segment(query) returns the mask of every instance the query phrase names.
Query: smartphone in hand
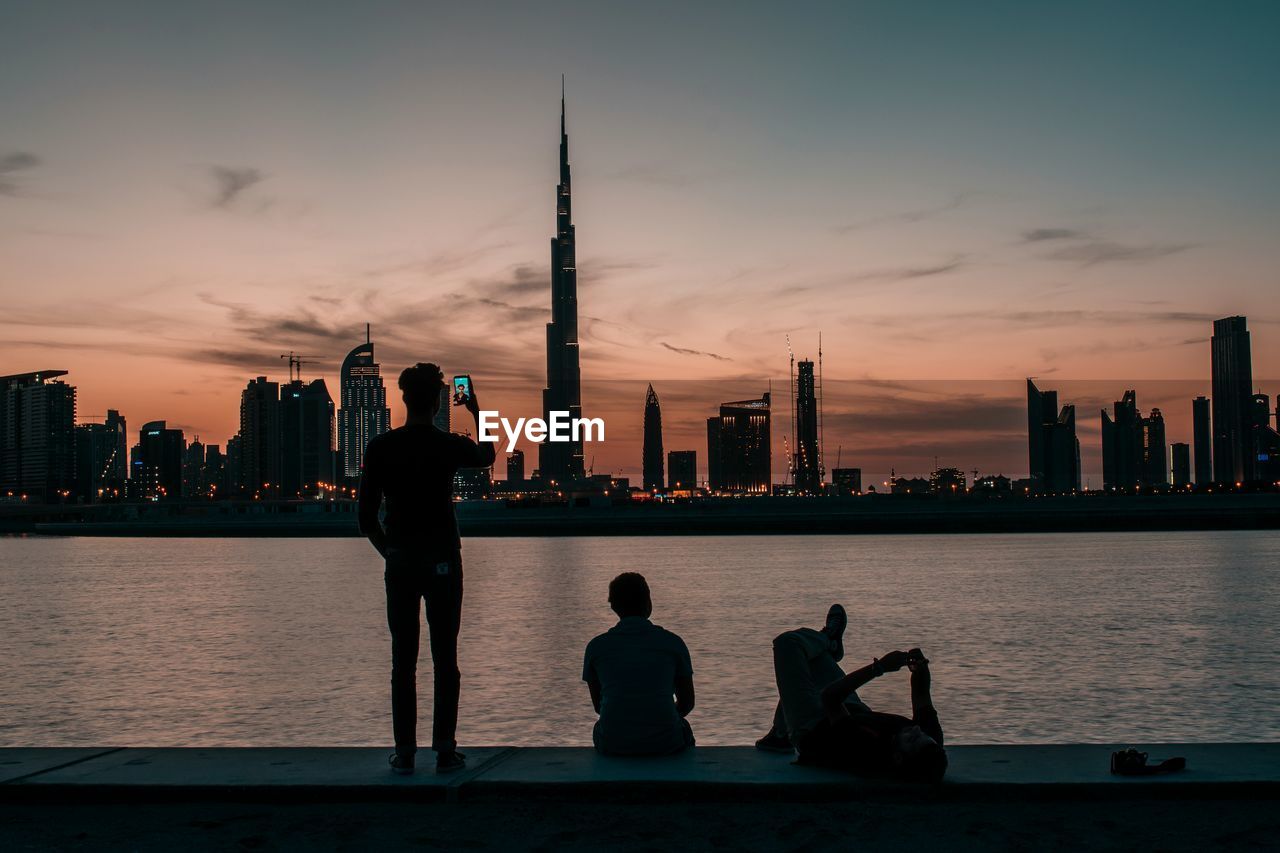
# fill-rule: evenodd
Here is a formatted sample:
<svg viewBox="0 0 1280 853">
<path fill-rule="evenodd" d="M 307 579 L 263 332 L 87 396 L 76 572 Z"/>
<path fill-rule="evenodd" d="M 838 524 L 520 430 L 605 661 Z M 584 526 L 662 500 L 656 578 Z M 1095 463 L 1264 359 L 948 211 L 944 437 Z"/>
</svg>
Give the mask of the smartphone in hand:
<svg viewBox="0 0 1280 853">
<path fill-rule="evenodd" d="M 458 375 L 453 378 L 453 404 L 456 406 L 464 406 L 468 404 L 473 396 L 473 389 L 471 377 L 468 375 Z"/>
</svg>

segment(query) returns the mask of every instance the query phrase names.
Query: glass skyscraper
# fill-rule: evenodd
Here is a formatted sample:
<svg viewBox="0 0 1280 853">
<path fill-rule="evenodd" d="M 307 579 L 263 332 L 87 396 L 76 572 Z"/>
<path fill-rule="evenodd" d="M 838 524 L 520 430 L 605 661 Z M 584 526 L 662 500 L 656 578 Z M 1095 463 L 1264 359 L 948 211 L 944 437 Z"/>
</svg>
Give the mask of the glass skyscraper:
<svg viewBox="0 0 1280 853">
<path fill-rule="evenodd" d="M 366 334 L 366 341 L 349 352 L 342 364 L 340 374 L 340 409 L 338 415 L 338 448 L 341 455 L 342 473 L 348 478 L 359 478 L 364 451 L 370 439 L 390 429 L 390 413 L 386 403 L 386 391 L 374 353 L 374 346 Z"/>
</svg>

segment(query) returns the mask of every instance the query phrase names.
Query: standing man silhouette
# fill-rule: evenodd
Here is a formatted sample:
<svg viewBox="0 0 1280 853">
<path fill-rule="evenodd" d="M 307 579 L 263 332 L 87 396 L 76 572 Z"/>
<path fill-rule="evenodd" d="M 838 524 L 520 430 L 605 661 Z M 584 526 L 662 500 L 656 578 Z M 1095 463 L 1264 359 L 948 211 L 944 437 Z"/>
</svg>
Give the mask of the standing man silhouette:
<svg viewBox="0 0 1280 853">
<path fill-rule="evenodd" d="M 496 454 L 494 443 L 479 444 L 464 436 L 439 430 L 433 423 L 446 387 L 441 369 L 433 363 L 419 363 L 402 371 L 398 381 L 407 410 L 406 424 L 372 439 L 365 450 L 358 505 L 360 530 L 384 558 L 388 625 L 392 640 L 392 710 L 395 751 L 388 759 L 394 773 L 411 774 L 415 767 L 417 714 L 416 668 L 420 645 L 420 611 L 425 599 L 434 675 L 433 747 L 437 773 L 463 768 L 466 757 L 455 749 L 460 683 L 457 655 L 463 589 L 460 540 L 454 511 L 453 480 L 458 468 L 492 466 Z M 479 410 L 474 391 L 464 405 L 478 421 Z M 379 521 L 379 508 L 386 499 L 385 525 Z"/>
</svg>

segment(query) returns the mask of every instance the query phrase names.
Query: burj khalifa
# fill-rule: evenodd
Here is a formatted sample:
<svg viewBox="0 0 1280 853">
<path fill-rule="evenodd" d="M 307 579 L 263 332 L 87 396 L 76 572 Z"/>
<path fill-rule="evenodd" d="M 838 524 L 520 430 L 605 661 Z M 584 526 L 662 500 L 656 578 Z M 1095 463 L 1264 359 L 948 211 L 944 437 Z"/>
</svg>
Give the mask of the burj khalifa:
<svg viewBox="0 0 1280 853">
<path fill-rule="evenodd" d="M 543 392 L 543 418 L 549 422 L 551 412 L 568 412 L 571 420 L 581 418 L 581 382 L 578 335 L 575 234 L 571 213 L 571 183 L 565 115 L 565 99 L 562 91 L 561 107 L 560 178 L 556 193 L 556 234 L 551 240 L 551 320 L 546 327 L 547 361 L 547 385 Z M 543 441 L 539 447 L 539 467 L 541 480 L 549 486 L 562 487 L 584 478 L 584 462 L 582 441 L 568 442 Z"/>
</svg>

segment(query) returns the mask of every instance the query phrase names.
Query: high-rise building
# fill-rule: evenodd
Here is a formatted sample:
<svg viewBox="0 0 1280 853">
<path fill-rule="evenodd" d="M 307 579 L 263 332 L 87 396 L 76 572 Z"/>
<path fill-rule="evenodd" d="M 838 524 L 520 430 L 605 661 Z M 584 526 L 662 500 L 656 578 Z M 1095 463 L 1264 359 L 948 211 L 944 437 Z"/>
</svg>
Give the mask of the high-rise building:
<svg viewBox="0 0 1280 853">
<path fill-rule="evenodd" d="M 1160 408 L 1153 408 L 1148 416 L 1142 419 L 1142 481 L 1148 487 L 1160 487 L 1169 485 L 1169 467 L 1164 420 Z"/>
<path fill-rule="evenodd" d="M 439 405 L 433 419 L 433 425 L 443 432 L 451 432 L 451 422 L 452 400 L 450 390 L 448 386 L 441 389 Z"/>
<path fill-rule="evenodd" d="M 506 477 L 507 481 L 513 483 L 522 482 L 526 479 L 525 472 L 525 455 L 522 449 L 517 449 L 507 456 L 506 470 L 507 472 Z"/>
<path fill-rule="evenodd" d="M 213 498 L 226 497 L 230 495 L 226 490 L 226 459 L 219 445 L 211 444 L 205 446 L 205 462 L 203 475 L 204 493 Z"/>
<path fill-rule="evenodd" d="M 1136 390 L 1125 390 L 1121 400 L 1113 402 L 1113 414 L 1109 415 L 1104 408 L 1101 413 L 1101 430 L 1104 480 L 1104 488 L 1108 491 L 1118 491 L 1131 490 L 1139 486 L 1143 479 L 1144 444 L 1142 419 L 1136 403 Z"/>
<path fill-rule="evenodd" d="M 323 378 L 307 382 L 297 378 L 283 386 L 280 393 L 281 453 L 281 495 L 286 498 L 315 497 L 331 487 L 335 479 L 334 462 L 334 403 Z"/>
<path fill-rule="evenodd" d="M 859 495 L 862 491 L 862 473 L 860 468 L 832 468 L 832 488 L 836 495 L 843 496 Z"/>
<path fill-rule="evenodd" d="M 660 403 L 651 383 L 647 392 L 643 421 L 643 441 L 642 458 L 643 486 L 646 491 L 653 492 L 662 490 L 664 481 L 662 427 Z"/>
<path fill-rule="evenodd" d="M 1245 316 L 1233 316 L 1214 321 L 1211 342 L 1213 458 L 1215 481 L 1223 483 L 1247 482 L 1254 479 L 1254 456 L 1250 432 L 1249 413 L 1253 396 L 1250 339 Z"/>
<path fill-rule="evenodd" d="M 196 435 L 186 447 L 184 454 L 182 492 L 185 497 L 208 497 L 207 483 L 205 479 L 206 453 L 206 447 Z"/>
<path fill-rule="evenodd" d="M 143 453 L 140 442 L 130 447 L 129 458 L 129 475 L 127 487 L 128 497 L 132 500 L 141 499 L 146 488 L 147 479 L 144 475 Z"/>
<path fill-rule="evenodd" d="M 765 392 L 760 399 L 729 402 L 721 405 L 719 417 L 708 420 L 708 437 L 709 469 L 715 473 L 716 480 L 709 479 L 710 490 L 741 494 L 770 494 L 772 489 L 770 431 L 770 394 Z"/>
<path fill-rule="evenodd" d="M 483 467 L 481 468 L 459 468 L 455 474 L 454 487 L 454 493 L 457 498 L 465 500 L 482 499 L 491 492 L 491 468 Z"/>
<path fill-rule="evenodd" d="M 1211 417 L 1210 412 L 1210 400 L 1202 395 L 1193 399 L 1193 432 L 1195 485 L 1206 486 L 1213 482 Z"/>
<path fill-rule="evenodd" d="M 697 488 L 697 462 L 695 450 L 669 451 L 667 462 L 667 488 L 671 491 L 689 491 Z"/>
<path fill-rule="evenodd" d="M 1171 445 L 1172 467 L 1172 485 L 1176 488 L 1183 488 L 1191 484 L 1191 448 L 1187 443 L 1176 442 Z"/>
<path fill-rule="evenodd" d="M 708 481 L 708 489 L 713 492 L 722 491 L 724 480 L 721 465 L 720 416 L 714 416 L 707 419 Z"/>
<path fill-rule="evenodd" d="M 552 412 L 566 411 L 571 419 L 581 418 L 581 385 L 578 333 L 575 230 L 572 222 L 571 183 L 564 97 L 562 93 L 560 152 L 560 179 L 556 193 L 556 235 L 551 240 L 551 321 L 546 327 L 547 365 L 547 385 L 543 392 L 543 418 L 549 422 Z M 539 444 L 539 472 L 544 483 L 561 485 L 584 479 L 585 472 L 582 441 L 552 442 L 548 440 Z"/>
<path fill-rule="evenodd" d="M 934 469 L 930 476 L 930 491 L 935 494 L 952 496 L 965 494 L 967 487 L 967 478 L 962 470 L 952 467 Z"/>
<path fill-rule="evenodd" d="M 226 441 L 226 449 L 222 481 L 219 488 L 222 497 L 229 499 L 245 494 L 245 480 L 242 475 L 242 442 L 241 437 L 238 433 Z"/>
<path fill-rule="evenodd" d="M 342 364 L 340 374 L 340 409 L 338 413 L 338 450 L 342 463 L 344 476 L 351 479 L 359 478 L 364 452 L 370 439 L 390 429 L 390 413 L 386 401 L 386 392 L 379 365 L 374 358 L 374 345 L 370 342 L 367 326 L 366 341 L 349 352 Z"/>
<path fill-rule="evenodd" d="M 183 430 L 168 428 L 165 420 L 144 423 L 139 434 L 138 453 L 138 469 L 139 483 L 135 484 L 136 497 L 147 500 L 177 500 L 183 496 L 183 467 L 186 445 Z"/>
<path fill-rule="evenodd" d="M 104 423 L 83 423 L 75 427 L 77 495 L 89 502 L 120 499 L 126 496 L 128 473 L 128 453 L 126 420 L 115 409 L 108 409 Z"/>
<path fill-rule="evenodd" d="M 77 487 L 75 426 L 76 388 L 56 378 L 68 374 L 63 370 L 47 370 L 0 377 L 0 494 L 34 501 L 57 502 L 68 499 Z"/>
<path fill-rule="evenodd" d="M 1280 427 L 1280 403 L 1277 404 L 1276 427 L 1271 427 L 1271 415 L 1269 397 L 1263 393 L 1254 396 L 1253 443 L 1253 455 L 1255 467 L 1255 479 L 1270 484 L 1280 485 Z"/>
<path fill-rule="evenodd" d="M 797 365 L 795 393 L 795 430 L 792 465 L 793 482 L 799 494 L 818 494 L 822 490 L 823 475 L 820 454 L 818 418 L 819 414 L 815 383 L 814 362 L 810 360 L 801 360 Z"/>
<path fill-rule="evenodd" d="M 75 425 L 75 467 L 76 481 L 75 496 L 87 502 L 96 502 L 117 497 L 107 484 L 108 470 L 107 461 L 114 448 L 114 437 L 105 424 L 93 423 Z"/>
<path fill-rule="evenodd" d="M 260 376 L 249 383 L 242 393 L 240 419 L 239 469 L 241 492 L 247 496 L 265 499 L 279 497 L 281 493 L 281 427 L 279 385 Z"/>
<path fill-rule="evenodd" d="M 1113 403 L 1113 414 L 1101 411 L 1101 431 L 1103 458 L 1104 488 L 1109 491 L 1128 491 L 1140 488 L 1163 487 L 1169 485 L 1169 463 L 1163 415 L 1158 408 L 1153 408 L 1148 416 L 1143 417 L 1136 403 L 1136 391 L 1131 389 L 1124 392 L 1122 399 Z"/>
<path fill-rule="evenodd" d="M 1080 490 L 1079 442 L 1075 430 L 1075 405 L 1064 405 L 1059 411 L 1056 391 L 1040 391 L 1032 380 L 1027 379 L 1028 405 L 1028 429 L 1030 476 L 1035 489 L 1042 492 L 1067 493 Z"/>
</svg>

